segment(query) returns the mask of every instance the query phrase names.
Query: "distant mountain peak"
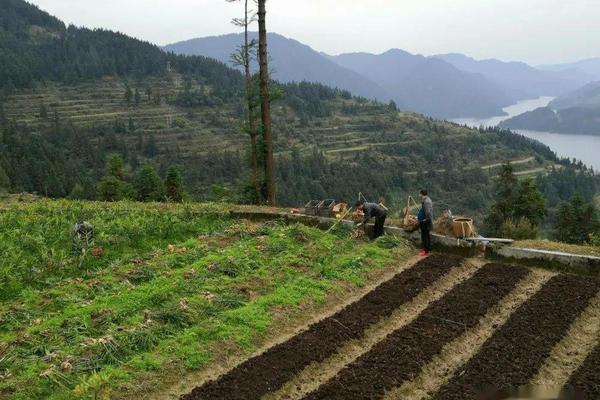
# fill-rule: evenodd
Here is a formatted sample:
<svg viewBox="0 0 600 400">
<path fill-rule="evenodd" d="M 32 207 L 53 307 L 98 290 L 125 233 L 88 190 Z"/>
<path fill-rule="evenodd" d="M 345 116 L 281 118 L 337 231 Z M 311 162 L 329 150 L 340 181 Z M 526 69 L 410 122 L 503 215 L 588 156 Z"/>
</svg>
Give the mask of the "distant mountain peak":
<svg viewBox="0 0 600 400">
<path fill-rule="evenodd" d="M 589 78 L 577 73 L 557 73 L 540 71 L 522 62 L 506 62 L 495 59 L 478 60 L 460 53 L 451 53 L 428 57 L 396 48 L 377 54 L 366 52 L 352 52 L 334 55 L 319 52 L 297 40 L 272 32 L 269 36 L 269 48 L 275 78 L 284 82 L 297 81 L 311 81 L 348 90 L 353 94 L 386 102 L 393 99 L 402 109 L 421 112 L 438 118 L 481 117 L 502 115 L 502 108 L 519 100 L 535 98 L 543 95 L 556 96 L 574 89 L 588 82 Z M 196 39 L 168 45 L 165 49 L 181 54 L 202 55 L 229 63 L 230 55 L 242 41 L 242 34 L 230 34 Z"/>
</svg>

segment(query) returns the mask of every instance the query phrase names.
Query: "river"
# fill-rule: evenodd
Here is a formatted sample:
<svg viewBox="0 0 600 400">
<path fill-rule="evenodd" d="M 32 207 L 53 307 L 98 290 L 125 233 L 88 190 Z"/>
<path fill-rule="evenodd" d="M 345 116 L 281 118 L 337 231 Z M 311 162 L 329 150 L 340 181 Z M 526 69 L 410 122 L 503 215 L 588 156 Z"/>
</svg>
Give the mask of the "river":
<svg viewBox="0 0 600 400">
<path fill-rule="evenodd" d="M 595 136 L 568 134 L 562 134 L 546 132 L 519 130 L 514 130 L 515 132 L 527 137 L 537 140 L 545 144 L 549 147 L 560 157 L 564 157 L 575 158 L 594 168 L 595 171 L 600 171 L 600 136 Z M 536 99 L 524 100 L 503 109 L 509 115 L 499 116 L 483 119 L 468 118 L 454 119 L 451 121 L 473 127 L 488 126 L 496 126 L 503 121 L 512 117 L 537 108 L 547 106 L 553 99 L 553 97 L 541 97 Z"/>
</svg>

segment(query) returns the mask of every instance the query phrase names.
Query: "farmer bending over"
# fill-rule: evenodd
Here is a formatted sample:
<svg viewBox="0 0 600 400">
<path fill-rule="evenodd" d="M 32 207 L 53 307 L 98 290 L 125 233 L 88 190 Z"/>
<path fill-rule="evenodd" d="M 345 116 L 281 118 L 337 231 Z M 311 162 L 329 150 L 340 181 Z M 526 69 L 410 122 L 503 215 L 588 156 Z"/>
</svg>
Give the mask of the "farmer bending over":
<svg viewBox="0 0 600 400">
<path fill-rule="evenodd" d="M 360 200 L 355 205 L 356 209 L 362 211 L 364 214 L 364 220 L 357 226 L 361 226 L 367 223 L 371 218 L 375 217 L 375 222 L 373 234 L 372 238 L 375 239 L 383 235 L 384 231 L 384 225 L 387 215 L 386 211 L 380 204 L 364 202 L 364 200 Z"/>
</svg>

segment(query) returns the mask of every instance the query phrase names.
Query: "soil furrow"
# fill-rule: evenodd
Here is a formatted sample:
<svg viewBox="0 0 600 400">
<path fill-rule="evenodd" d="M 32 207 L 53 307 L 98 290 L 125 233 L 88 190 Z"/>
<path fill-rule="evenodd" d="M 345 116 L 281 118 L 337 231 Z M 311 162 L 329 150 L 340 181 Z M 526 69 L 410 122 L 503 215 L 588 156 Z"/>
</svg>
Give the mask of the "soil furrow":
<svg viewBox="0 0 600 400">
<path fill-rule="evenodd" d="M 600 293 L 593 300 L 588 307 L 575 321 L 570 328 L 568 332 L 554 348 L 550 356 L 530 383 L 531 386 L 542 386 L 546 388 L 548 397 L 553 394 L 557 398 L 560 393 L 561 389 L 568 381 L 570 377 L 584 362 L 588 354 L 592 352 L 596 346 L 600 344 Z M 557 391 L 553 393 L 548 392 L 552 387 Z M 600 380 L 600 369 L 598 372 L 598 380 Z"/>
<path fill-rule="evenodd" d="M 321 399 L 333 400 L 338 399 L 375 399 L 383 397 L 386 392 L 415 377 L 426 363 L 442 350 L 443 346 L 475 326 L 483 315 L 514 288 L 517 283 L 528 274 L 528 270 L 521 267 L 512 267 L 500 264 L 488 264 L 478 271 L 473 277 L 457 286 L 422 312 L 418 318 L 408 325 L 394 332 L 380 342 L 370 351 L 345 368 L 333 379 L 305 398 L 312 400 Z"/>
<path fill-rule="evenodd" d="M 428 306 L 442 297 L 457 285 L 473 276 L 484 264 L 479 262 L 467 261 L 463 266 L 454 268 L 448 273 L 407 303 L 402 305 L 388 318 L 382 319 L 377 323 L 369 327 L 362 338 L 347 342 L 340 347 L 333 356 L 320 363 L 313 363 L 285 384 L 280 390 L 268 394 L 261 400 L 298 400 L 317 389 L 330 380 L 346 366 L 367 352 L 391 333 L 407 325 L 417 318 Z"/>
<path fill-rule="evenodd" d="M 478 325 L 444 347 L 440 354 L 424 367 L 418 377 L 387 393 L 385 397 L 386 400 L 422 400 L 427 399 L 448 381 L 456 371 L 477 353 L 486 340 L 490 338 L 499 326 L 503 325 L 514 311 L 538 291 L 555 273 L 542 270 L 534 270 L 525 278 L 505 297 L 496 305 L 479 321 Z"/>
<path fill-rule="evenodd" d="M 490 396 L 493 391 L 495 396 L 508 396 L 519 387 L 527 384 L 536 374 L 555 346 L 565 334 L 573 322 L 588 305 L 591 299 L 598 292 L 598 283 L 590 278 L 566 274 L 553 277 L 540 291 L 514 313 L 511 317 L 482 347 L 479 353 L 457 372 L 447 385 L 443 386 L 433 399 L 475 399 L 483 395 Z"/>
<path fill-rule="evenodd" d="M 183 400 L 202 399 L 210 399 L 245 400 L 258 399 L 268 393 L 278 389 L 308 365 L 314 362 L 321 362 L 336 352 L 337 348 L 347 341 L 359 338 L 363 335 L 366 328 L 384 318 L 389 317 L 394 310 L 411 299 L 464 260 L 460 257 L 444 255 L 435 255 L 422 261 L 385 282 L 356 302 L 351 304 L 332 316 L 312 325 L 305 331 L 282 343 L 271 348 L 262 354 L 245 361 L 226 374 L 195 389 L 189 394 L 182 396 Z"/>
<path fill-rule="evenodd" d="M 600 399 L 600 343 L 596 347 L 588 356 L 581 367 L 571 376 L 566 386 L 571 389 L 574 390 L 577 395 L 576 399 L 587 400 L 595 400 Z"/>
</svg>

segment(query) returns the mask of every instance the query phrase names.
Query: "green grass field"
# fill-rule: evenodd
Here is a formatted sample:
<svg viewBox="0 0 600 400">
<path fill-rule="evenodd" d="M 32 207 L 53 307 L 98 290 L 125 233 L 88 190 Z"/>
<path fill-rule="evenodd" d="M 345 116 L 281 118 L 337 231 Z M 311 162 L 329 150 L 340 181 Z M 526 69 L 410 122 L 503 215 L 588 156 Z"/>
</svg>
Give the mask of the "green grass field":
<svg viewBox="0 0 600 400">
<path fill-rule="evenodd" d="M 352 289 L 366 284 L 371 274 L 414 252 L 405 242 L 373 243 L 351 240 L 346 230 L 328 233 L 301 225 L 284 225 L 276 222 L 260 223 L 231 219 L 226 206 L 211 204 L 170 205 L 160 204 L 74 202 L 42 200 L 27 202 L 4 200 L 0 207 L 0 399 L 60 399 L 137 398 L 175 383 L 185 374 L 210 368 L 220 357 L 250 353 L 261 345 L 268 331 L 288 324 L 287 316 L 308 313 L 308 308 L 326 305 L 330 294 L 349 295 Z M 95 227 L 95 241 L 83 255 L 71 255 L 70 227 L 80 218 L 90 222 Z"/>
</svg>

